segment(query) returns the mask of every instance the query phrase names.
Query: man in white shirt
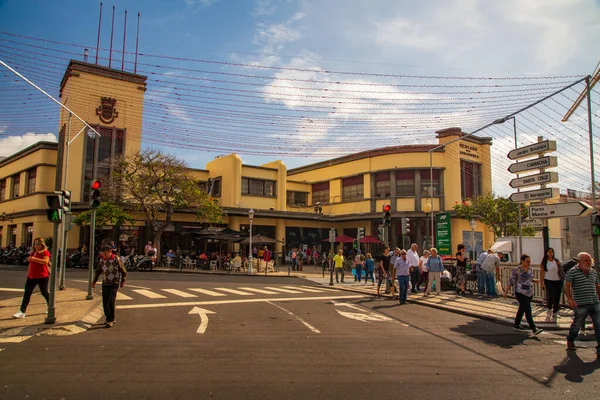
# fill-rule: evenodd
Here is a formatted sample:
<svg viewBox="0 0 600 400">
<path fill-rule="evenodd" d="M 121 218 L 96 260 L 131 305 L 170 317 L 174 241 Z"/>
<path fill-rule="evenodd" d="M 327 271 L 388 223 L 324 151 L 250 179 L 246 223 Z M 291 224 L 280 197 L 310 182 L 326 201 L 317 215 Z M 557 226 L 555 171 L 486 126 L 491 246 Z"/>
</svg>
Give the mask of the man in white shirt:
<svg viewBox="0 0 600 400">
<path fill-rule="evenodd" d="M 412 288 L 411 293 L 418 293 L 418 284 L 420 280 L 419 257 L 417 250 L 418 247 L 416 243 L 412 243 L 411 248 L 407 251 L 406 256 L 410 266 L 409 270 L 410 272 L 410 277 Z"/>
</svg>

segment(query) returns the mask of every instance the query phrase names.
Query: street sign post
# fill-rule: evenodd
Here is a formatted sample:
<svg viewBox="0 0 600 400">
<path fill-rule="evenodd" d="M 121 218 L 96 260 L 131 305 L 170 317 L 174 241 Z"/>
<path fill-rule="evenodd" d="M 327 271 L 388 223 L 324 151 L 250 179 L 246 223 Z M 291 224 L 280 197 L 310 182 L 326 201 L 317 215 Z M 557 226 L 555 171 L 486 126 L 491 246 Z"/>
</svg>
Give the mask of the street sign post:
<svg viewBox="0 0 600 400">
<path fill-rule="evenodd" d="M 540 174 L 530 175 L 514 179 L 509 183 L 512 188 L 517 188 L 533 186 L 544 184 L 554 183 L 558 182 L 558 172 L 545 172 Z"/>
<path fill-rule="evenodd" d="M 542 219 L 576 216 L 584 216 L 591 213 L 592 207 L 584 202 L 579 201 L 579 202 L 553 204 L 531 205 L 529 208 L 529 218 L 534 219 Z"/>
<path fill-rule="evenodd" d="M 557 156 L 546 156 L 511 164 L 507 170 L 512 173 L 520 173 L 540 169 L 558 167 Z"/>
<path fill-rule="evenodd" d="M 512 160 L 516 160 L 529 157 L 540 154 L 556 151 L 556 141 L 546 140 L 541 142 L 535 143 L 524 147 L 518 148 L 513 150 L 508 153 L 507 157 Z"/>
<path fill-rule="evenodd" d="M 452 254 L 451 241 L 451 218 L 450 213 L 438 213 L 436 216 L 436 237 L 435 235 L 436 242 L 436 246 L 439 255 L 447 255 Z"/>
<path fill-rule="evenodd" d="M 544 188 L 546 189 L 541 189 L 522 192 L 513 193 L 509 198 L 512 202 L 517 203 L 529 202 L 536 201 L 541 201 L 545 199 L 549 199 L 556 198 L 560 197 L 560 192 L 558 188 Z"/>
</svg>

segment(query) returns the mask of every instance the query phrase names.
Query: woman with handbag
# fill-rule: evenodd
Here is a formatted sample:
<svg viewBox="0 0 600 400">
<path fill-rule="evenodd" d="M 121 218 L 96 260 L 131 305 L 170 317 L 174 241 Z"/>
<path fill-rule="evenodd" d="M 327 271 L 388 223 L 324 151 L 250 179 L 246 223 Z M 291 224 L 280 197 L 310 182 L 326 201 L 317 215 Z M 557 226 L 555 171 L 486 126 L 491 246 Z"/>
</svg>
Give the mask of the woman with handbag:
<svg viewBox="0 0 600 400">
<path fill-rule="evenodd" d="M 548 322 L 557 322 L 560 300 L 562 289 L 562 285 L 565 275 L 561 265 L 561 262 L 554 257 L 554 248 L 548 248 L 545 255 L 542 259 L 540 273 L 540 284 L 542 289 L 545 289 L 546 293 L 547 313 L 545 321 Z"/>
<path fill-rule="evenodd" d="M 538 280 L 533 278 L 533 273 L 530 268 L 531 258 L 526 254 L 521 255 L 521 264 L 512 271 L 509 283 L 502 297 L 506 298 L 510 288 L 513 287 L 515 295 L 519 303 L 519 307 L 515 318 L 514 329 L 518 331 L 527 331 L 521 324 L 524 313 L 528 324 L 534 335 L 537 335 L 544 330 L 536 328 L 533 318 L 531 306 L 531 302 L 534 294 L 533 285 Z"/>
<path fill-rule="evenodd" d="M 46 247 L 43 238 L 36 238 L 33 243 L 33 251 L 27 259 L 29 266 L 25 290 L 21 306 L 19 311 L 13 315 L 13 318 L 21 319 L 26 317 L 26 311 L 30 301 L 31 296 L 36 286 L 38 286 L 42 295 L 48 304 L 49 298 L 48 286 L 50 271 L 49 272 L 50 260 L 50 254 Z"/>
</svg>

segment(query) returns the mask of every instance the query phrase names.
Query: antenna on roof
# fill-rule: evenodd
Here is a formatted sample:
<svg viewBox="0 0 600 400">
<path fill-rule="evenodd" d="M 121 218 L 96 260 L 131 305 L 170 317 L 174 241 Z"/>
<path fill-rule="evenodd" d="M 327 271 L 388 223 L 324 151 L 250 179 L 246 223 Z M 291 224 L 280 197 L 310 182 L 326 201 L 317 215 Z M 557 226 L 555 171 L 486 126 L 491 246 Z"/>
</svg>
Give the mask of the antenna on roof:
<svg viewBox="0 0 600 400">
<path fill-rule="evenodd" d="M 127 10 L 125 10 L 124 33 L 123 43 L 122 56 L 122 72 L 124 69 L 125 52 L 126 44 L 126 37 L 127 19 Z"/>
<path fill-rule="evenodd" d="M 134 69 L 134 73 L 137 73 L 137 67 L 138 49 L 139 30 L 140 22 L 140 14 L 138 11 L 138 21 L 137 26 L 136 43 L 135 58 Z"/>
<path fill-rule="evenodd" d="M 98 29 L 98 33 L 96 51 L 96 56 L 95 63 L 97 66 L 98 62 L 98 56 L 100 41 L 101 22 L 102 20 L 102 10 L 103 4 L 101 1 L 100 5 L 99 22 Z"/>
<path fill-rule="evenodd" d="M 111 68 L 112 56 L 113 37 L 114 33 L 114 20 L 115 10 L 115 6 L 113 6 L 112 20 L 111 33 L 110 47 L 109 54 L 109 68 Z"/>
</svg>

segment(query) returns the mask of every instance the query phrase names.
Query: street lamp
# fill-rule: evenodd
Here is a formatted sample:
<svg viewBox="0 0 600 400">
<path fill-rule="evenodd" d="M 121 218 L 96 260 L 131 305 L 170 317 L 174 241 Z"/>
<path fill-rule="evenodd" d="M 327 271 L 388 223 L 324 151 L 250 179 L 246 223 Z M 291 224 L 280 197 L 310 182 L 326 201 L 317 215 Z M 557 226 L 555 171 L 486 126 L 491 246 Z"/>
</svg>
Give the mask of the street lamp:
<svg viewBox="0 0 600 400">
<path fill-rule="evenodd" d="M 253 270 L 252 249 L 252 226 L 254 215 L 255 213 L 253 209 L 250 209 L 248 212 L 249 220 L 250 224 L 249 229 L 249 259 L 248 274 L 253 274 Z"/>
<path fill-rule="evenodd" d="M 474 231 L 476 227 L 477 223 L 475 219 L 471 219 L 469 222 L 471 230 L 471 238 L 470 243 L 471 251 L 472 253 L 470 258 L 473 259 L 475 258 L 474 239 Z"/>
<path fill-rule="evenodd" d="M 429 244 L 429 232 L 430 228 L 429 219 L 429 214 L 432 210 L 432 205 L 429 201 L 424 205 L 423 210 L 426 214 L 426 236 L 425 247 L 428 251 L 430 247 Z"/>
</svg>

